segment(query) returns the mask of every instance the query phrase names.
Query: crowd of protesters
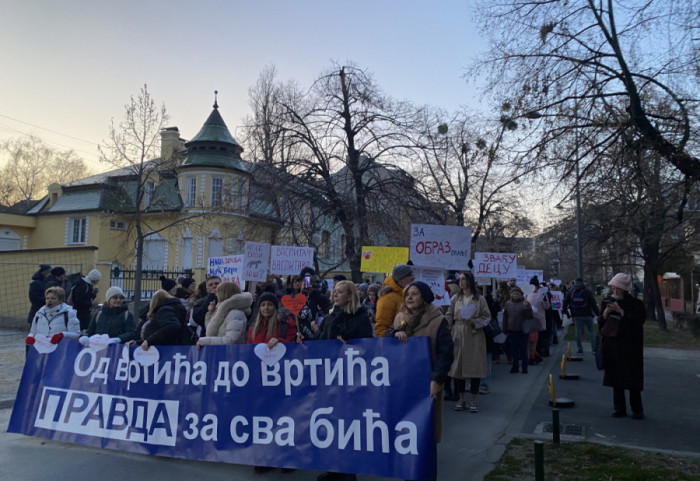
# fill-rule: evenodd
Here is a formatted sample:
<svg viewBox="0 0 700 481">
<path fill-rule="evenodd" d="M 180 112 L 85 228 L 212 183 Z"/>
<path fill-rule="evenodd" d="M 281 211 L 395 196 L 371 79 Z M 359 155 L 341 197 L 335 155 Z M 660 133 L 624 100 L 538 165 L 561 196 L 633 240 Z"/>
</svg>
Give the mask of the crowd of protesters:
<svg viewBox="0 0 700 481">
<path fill-rule="evenodd" d="M 128 310 L 122 288 L 110 286 L 99 309 L 94 310 L 101 273 L 94 269 L 71 285 L 63 268 L 41 264 L 31 278 L 28 347 L 34 343 L 36 335 L 45 335 L 54 345 L 67 337 L 88 346 L 92 335 L 107 335 L 109 344 L 134 343 L 146 351 L 153 345 L 193 345 L 197 348 L 231 344 L 266 344 L 271 351 L 278 343 L 382 337 L 395 338 L 405 344 L 410 336 L 430 337 L 431 367 L 430 394 L 434 401 L 435 441 L 440 441 L 443 401 L 456 401 L 455 411 L 479 412 L 477 396 L 489 393 L 490 366 L 505 354 L 513 372 L 525 374 L 550 354 L 551 344 L 557 344 L 563 315 L 573 318 L 578 352 L 583 352 L 583 329 L 589 330 L 592 351 L 602 349 L 605 373 L 604 384 L 613 388 L 613 417 L 627 416 L 625 390 L 629 391 L 631 410 L 635 419 L 644 419 L 641 397 L 643 386 L 642 342 L 643 304 L 628 292 L 632 278 L 619 272 L 609 283 L 611 291 L 598 308 L 593 294 L 579 278 L 568 286 L 543 283 L 536 277 L 530 279 L 527 296 L 514 279 L 498 283 L 496 290 L 478 285 L 471 271 L 456 273 L 446 279 L 445 288 L 450 298 L 449 306 L 434 306 L 435 297 L 427 283 L 416 281 L 411 264 L 397 264 L 381 285 L 368 282 L 355 284 L 342 276 L 336 276 L 330 284 L 309 267 L 286 279 L 273 276 L 255 286 L 254 292 L 242 292 L 238 285 L 211 275 L 198 285 L 193 278 L 161 279 L 161 287 L 136 317 Z M 329 472 L 318 477 L 319 481 L 355 480 L 355 475 Z M 551 289 L 564 291 L 561 309 L 553 308 Z M 298 301 L 294 314 L 282 303 L 283 297 Z M 600 327 L 601 345 L 597 345 L 593 326 L 595 318 Z M 275 468 L 256 466 L 254 471 L 261 473 Z"/>
</svg>

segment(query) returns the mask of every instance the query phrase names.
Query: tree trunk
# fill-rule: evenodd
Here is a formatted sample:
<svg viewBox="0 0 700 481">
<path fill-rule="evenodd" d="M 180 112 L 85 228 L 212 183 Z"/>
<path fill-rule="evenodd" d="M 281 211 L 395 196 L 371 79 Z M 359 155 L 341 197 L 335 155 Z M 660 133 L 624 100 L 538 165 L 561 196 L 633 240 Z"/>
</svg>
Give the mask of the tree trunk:
<svg viewBox="0 0 700 481">
<path fill-rule="evenodd" d="M 647 243 L 643 243 L 642 248 L 645 261 L 644 268 L 644 301 L 647 313 L 647 320 L 657 320 L 660 329 L 667 331 L 665 312 L 657 279 L 660 268 L 658 252 L 658 245 L 655 249 Z"/>
</svg>

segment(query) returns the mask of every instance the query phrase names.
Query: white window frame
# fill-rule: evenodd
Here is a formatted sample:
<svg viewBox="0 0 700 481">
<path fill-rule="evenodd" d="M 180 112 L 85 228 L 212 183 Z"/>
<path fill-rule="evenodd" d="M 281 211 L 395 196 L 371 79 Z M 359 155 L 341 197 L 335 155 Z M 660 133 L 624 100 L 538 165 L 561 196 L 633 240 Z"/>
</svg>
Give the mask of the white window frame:
<svg viewBox="0 0 700 481">
<path fill-rule="evenodd" d="M 155 182 L 152 180 L 147 180 L 144 184 L 144 207 L 149 207 L 153 201 L 155 190 Z"/>
<path fill-rule="evenodd" d="M 111 220 L 110 223 L 110 230 L 127 231 L 128 229 L 128 223 L 125 221 L 119 221 Z"/>
<path fill-rule="evenodd" d="M 88 241 L 88 217 L 68 217 L 66 224 L 66 245 L 86 245 Z"/>
<path fill-rule="evenodd" d="M 187 177 L 185 181 L 185 207 L 193 207 L 196 205 L 197 193 L 197 176 Z"/>
<path fill-rule="evenodd" d="M 217 177 L 211 176 L 211 185 L 210 206 L 213 208 L 219 208 L 223 206 L 224 194 L 224 177 Z"/>
</svg>

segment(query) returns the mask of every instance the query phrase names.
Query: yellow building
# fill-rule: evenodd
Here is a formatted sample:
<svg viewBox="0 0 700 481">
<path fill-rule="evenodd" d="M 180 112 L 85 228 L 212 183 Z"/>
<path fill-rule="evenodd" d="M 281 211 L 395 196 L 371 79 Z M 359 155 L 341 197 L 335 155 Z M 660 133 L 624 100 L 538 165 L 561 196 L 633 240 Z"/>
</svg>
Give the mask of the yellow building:
<svg viewBox="0 0 700 481">
<path fill-rule="evenodd" d="M 144 164 L 140 183 L 138 168 L 131 166 L 82 179 L 65 185 L 52 184 L 44 198 L 23 214 L 0 213 L 0 267 L 18 264 L 12 260 L 35 251 L 37 255 L 12 276 L 11 298 L 19 300 L 18 317 L 28 312 L 27 288 L 31 275 L 39 263 L 63 265 L 69 273 L 73 264 L 79 266 L 83 274 L 95 267 L 103 273 L 99 286 L 102 293 L 114 283 L 130 290 L 127 274 L 135 267 L 136 218 L 140 217 L 145 236 L 143 261 L 145 297 L 160 286 L 156 279 L 165 271 L 173 278 L 178 273 L 191 273 L 197 282 L 205 279 L 207 258 L 242 253 L 246 241 L 276 243 L 282 222 L 273 195 L 267 194 L 253 179 L 254 164 L 240 158 L 243 150 L 230 133 L 216 105 L 197 135 L 186 143 L 175 126 L 161 131 L 161 157 Z M 70 262 L 64 255 L 82 247 L 94 247 L 94 265 L 86 265 L 83 251 L 80 263 Z M 0 285 L 0 290 L 8 295 L 8 290 Z"/>
</svg>

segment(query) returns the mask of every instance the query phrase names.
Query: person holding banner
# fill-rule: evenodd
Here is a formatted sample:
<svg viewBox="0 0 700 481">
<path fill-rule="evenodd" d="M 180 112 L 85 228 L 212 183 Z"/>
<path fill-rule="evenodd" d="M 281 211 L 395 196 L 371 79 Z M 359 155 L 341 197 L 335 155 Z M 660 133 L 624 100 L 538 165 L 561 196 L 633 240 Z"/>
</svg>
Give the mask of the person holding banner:
<svg viewBox="0 0 700 481">
<path fill-rule="evenodd" d="M 253 344 L 266 343 L 271 350 L 278 342 L 290 342 L 295 341 L 297 329 L 295 321 L 292 315 L 287 311 L 283 313 L 279 311 L 279 301 L 276 295 L 270 292 L 264 292 L 258 297 L 257 308 L 257 312 L 254 323 L 248 328 L 247 335 L 247 344 Z"/>
<path fill-rule="evenodd" d="M 147 315 L 148 320 L 144 325 L 142 329 L 142 336 L 143 340 L 141 346 L 144 351 L 147 351 L 151 345 L 179 345 L 183 344 L 185 329 L 186 315 L 186 311 L 179 299 L 172 296 L 163 290 L 158 290 L 152 297 Z"/>
<path fill-rule="evenodd" d="M 218 285 L 216 290 L 217 304 L 211 303 L 205 318 L 206 335 L 199 338 L 196 344 L 198 349 L 205 345 L 245 344 L 246 340 L 246 331 L 247 319 L 251 312 L 251 307 L 253 300 L 252 294 L 248 292 L 242 292 L 237 284 L 230 282 L 225 282 Z"/>
<path fill-rule="evenodd" d="M 346 280 L 336 283 L 332 292 L 333 307 L 329 314 L 324 318 L 316 333 L 316 340 L 338 339 L 344 341 L 356 338 L 369 338 L 373 337 L 371 325 L 367 312 L 360 302 L 358 292 L 354 283 Z M 317 326 L 313 322 L 312 327 Z"/>
<path fill-rule="evenodd" d="M 421 281 L 416 281 L 409 284 L 404 291 L 402 309 L 397 315 L 390 329 L 385 333 L 385 337 L 397 337 L 403 344 L 407 343 L 409 337 L 426 336 L 430 338 L 431 361 L 432 365 L 430 389 L 430 395 L 433 399 L 433 415 L 436 444 L 440 442 L 442 430 L 443 386 L 448 377 L 448 372 L 453 362 L 454 346 L 447 319 L 440 308 L 432 304 L 435 298 L 429 286 Z"/>
<path fill-rule="evenodd" d="M 133 340 L 137 337 L 136 326 L 133 316 L 124 303 L 125 296 L 121 288 L 117 286 L 111 286 L 107 291 L 105 297 L 106 301 L 102 306 L 101 310 L 96 313 L 92 318 L 87 330 L 87 334 L 79 339 L 83 345 L 87 345 L 89 336 L 96 334 L 108 334 L 111 344 L 124 343 Z"/>
<path fill-rule="evenodd" d="M 27 346 L 35 344 L 35 335 L 42 335 L 51 338 L 51 344 L 58 344 L 63 338 L 78 339 L 80 332 L 80 322 L 75 311 L 72 307 L 65 303 L 65 292 L 63 288 L 59 287 L 51 287 L 45 290 L 45 305 L 38 310 L 33 319 L 31 324 L 30 331 L 25 341 Z"/>
<path fill-rule="evenodd" d="M 465 398 L 466 379 L 470 379 L 470 387 L 471 399 L 469 405 L 469 411 L 476 414 L 479 410 L 476 400 L 480 385 L 480 379 L 487 376 L 487 344 L 483 328 L 490 323 L 491 315 L 486 299 L 479 295 L 474 277 L 471 272 L 462 272 L 459 278 L 459 292 L 452 297 L 446 316 L 447 320 L 451 327 L 451 331 L 454 342 L 454 359 L 449 374 L 454 380 L 455 390 L 460 398 L 454 409 L 459 412 L 467 409 Z"/>
</svg>

